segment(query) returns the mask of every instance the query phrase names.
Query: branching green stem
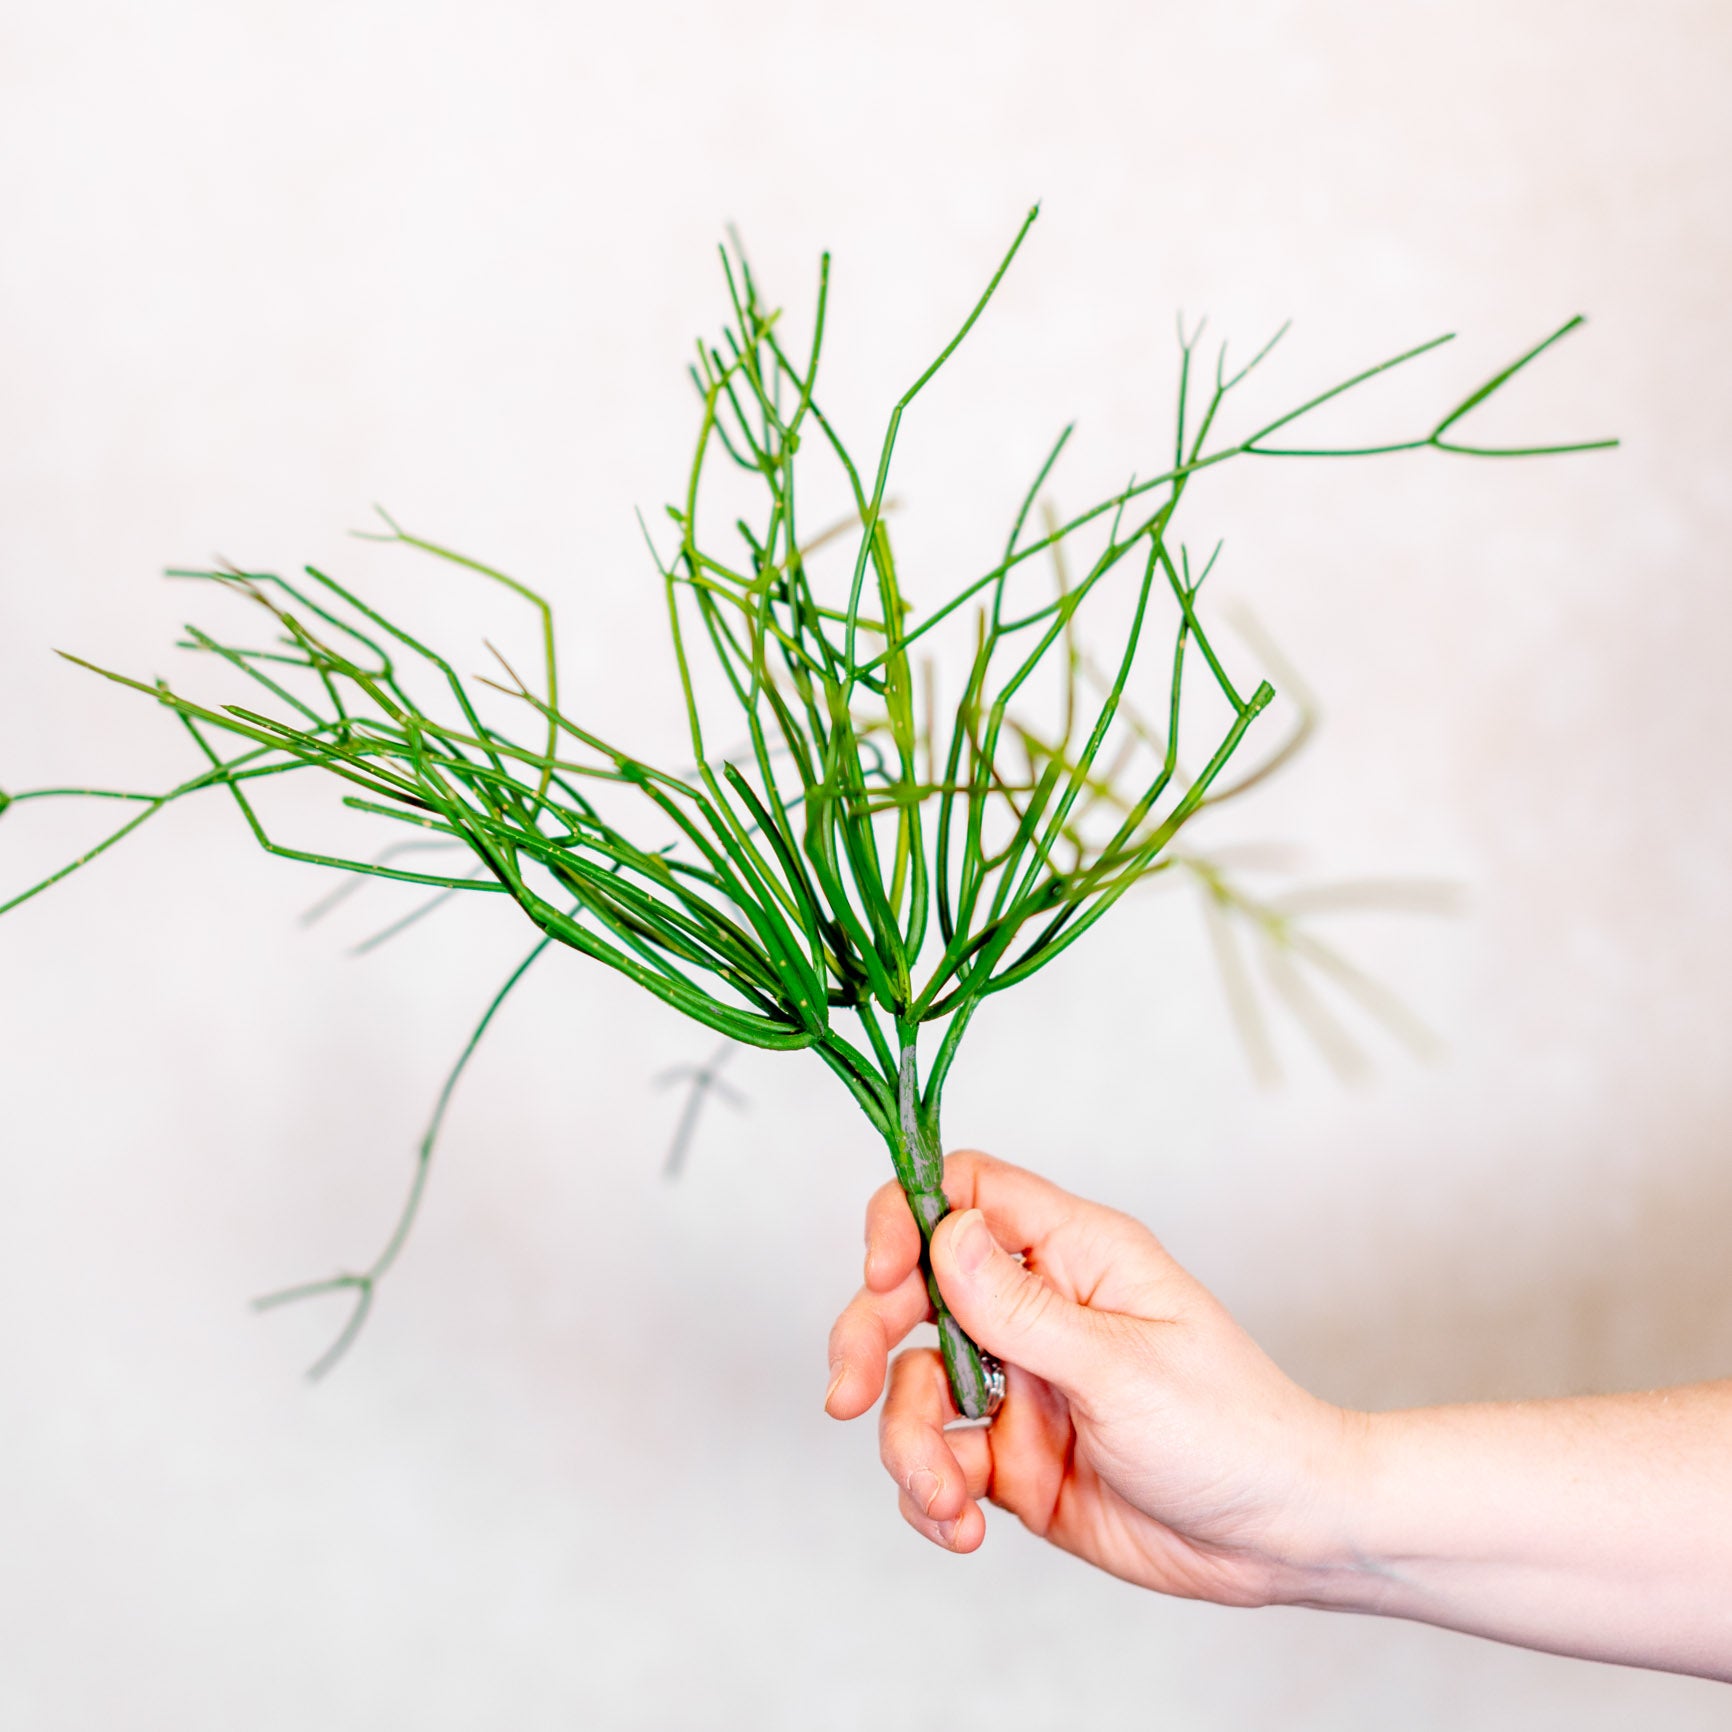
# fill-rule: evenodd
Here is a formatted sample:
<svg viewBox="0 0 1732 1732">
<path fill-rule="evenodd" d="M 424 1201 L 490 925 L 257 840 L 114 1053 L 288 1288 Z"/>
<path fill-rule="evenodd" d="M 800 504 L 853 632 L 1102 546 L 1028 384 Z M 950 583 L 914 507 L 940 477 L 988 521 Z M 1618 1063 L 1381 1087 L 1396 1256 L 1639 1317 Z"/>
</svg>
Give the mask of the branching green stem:
<svg viewBox="0 0 1732 1732">
<path fill-rule="evenodd" d="M 893 460 L 904 416 L 981 318 L 1036 218 L 1031 210 L 977 302 L 891 409 L 868 484 L 818 397 L 830 264 L 821 262 L 809 348 L 799 358 L 741 251 L 723 252 L 730 323 L 696 350 L 697 436 L 677 502 L 665 508 L 678 544 L 665 556 L 643 525 L 661 584 L 693 763 L 658 767 L 574 716 L 560 690 L 552 606 L 526 583 L 382 517 L 389 541 L 501 586 L 534 610 L 545 671 L 535 692 L 495 653 L 503 678 L 463 679 L 450 660 L 332 576 L 310 567 L 296 580 L 227 567 L 191 573 L 271 621 L 270 642 L 250 645 L 189 624 L 184 644 L 249 693 L 251 704 L 195 700 L 170 684 L 92 668 L 176 714 L 205 758 L 199 773 L 162 793 L 42 788 L 0 803 L 84 794 L 136 804 L 126 823 L 59 871 L 0 905 L 3 913 L 93 860 L 167 805 L 205 788 L 224 787 L 261 847 L 288 858 L 437 891 L 509 896 L 544 936 L 491 1003 L 442 1090 L 402 1215 L 374 1264 L 260 1302 L 348 1291 L 354 1308 L 322 1371 L 353 1339 L 417 1212 L 450 1094 L 490 1020 L 533 961 L 554 943 L 595 959 L 728 1040 L 771 1050 L 811 1049 L 836 1074 L 885 1143 L 925 1240 L 945 1213 L 939 1102 L 978 1005 L 1054 962 L 1134 886 L 1170 864 L 1169 845 L 1200 808 L 1250 787 L 1302 739 L 1217 791 L 1223 770 L 1275 692 L 1264 679 L 1243 696 L 1198 607 L 1215 554 L 1196 572 L 1173 524 L 1203 476 L 1237 457 L 1374 456 L 1422 450 L 1503 457 L 1600 448 L 1611 441 L 1485 448 L 1455 437 L 1464 420 L 1581 322 L 1571 319 L 1406 440 L 1322 448 L 1272 443 L 1308 415 L 1449 342 L 1442 336 L 1376 363 L 1230 440 L 1218 434 L 1229 399 L 1265 361 L 1282 332 L 1231 373 L 1222 348 L 1206 391 L 1195 355 L 1202 333 L 1183 334 L 1172 441 L 1148 473 L 1025 541 L 1028 522 L 1071 438 L 1067 425 L 1037 467 L 993 565 L 917 613 L 905 591 L 888 520 Z M 335 779 L 351 812 L 415 826 L 424 837 L 359 858 L 280 842 L 263 815 L 275 777 L 308 769 Z M 972 648 L 948 710 L 910 652 L 973 601 Z M 987 1390 L 979 1356 L 928 1284 L 959 1412 L 983 1413 Z M 828 462 L 853 505 L 851 521 L 801 540 L 803 478 Z M 1079 622 L 1109 596 L 1129 619 L 1090 696 Z M 417 845 L 464 849 L 464 867 L 441 873 L 395 862 Z M 1020 594 L 1027 562 L 1045 552 L 1059 564 L 1057 596 Z M 1180 727 L 1203 734 L 1199 774 L 1180 770 Z M 1064 694 L 1057 720 L 1029 713 L 1052 673 Z M 942 1031 L 922 1084 L 917 1047 L 925 1025 Z M 1152 687 L 1163 733 L 1143 722 L 1133 692 Z M 845 570 L 826 573 L 821 549 L 852 542 Z M 425 902 L 368 943 L 414 923 L 434 904 Z"/>
</svg>

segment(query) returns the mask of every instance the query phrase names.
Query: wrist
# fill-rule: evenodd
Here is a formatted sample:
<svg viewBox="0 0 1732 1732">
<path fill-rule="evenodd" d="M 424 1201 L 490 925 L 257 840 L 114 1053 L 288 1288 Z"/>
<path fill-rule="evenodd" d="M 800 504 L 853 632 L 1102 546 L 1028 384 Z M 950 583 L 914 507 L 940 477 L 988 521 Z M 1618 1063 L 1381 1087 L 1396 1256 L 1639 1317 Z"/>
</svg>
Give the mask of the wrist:
<svg viewBox="0 0 1732 1732">
<path fill-rule="evenodd" d="M 1270 1604 L 1367 1611 L 1378 1610 L 1385 1582 L 1363 1543 L 1378 1480 L 1385 1416 L 1324 1405 L 1302 1465 L 1286 1517 L 1272 1528 L 1268 1548 Z"/>
</svg>

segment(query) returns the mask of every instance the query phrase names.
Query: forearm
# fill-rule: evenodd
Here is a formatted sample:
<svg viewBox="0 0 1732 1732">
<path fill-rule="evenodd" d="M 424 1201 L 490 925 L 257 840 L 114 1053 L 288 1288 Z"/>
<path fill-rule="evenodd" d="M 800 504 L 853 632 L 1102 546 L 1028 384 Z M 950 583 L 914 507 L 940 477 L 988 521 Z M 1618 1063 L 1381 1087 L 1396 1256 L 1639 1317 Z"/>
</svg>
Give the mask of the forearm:
<svg viewBox="0 0 1732 1732">
<path fill-rule="evenodd" d="M 1321 1502 L 1332 1537 L 1298 1567 L 1286 1598 L 1299 1603 L 1409 1618 L 1548 1651 L 1732 1679 L 1732 1380 L 1643 1394 L 1447 1407 L 1360 1417 L 1338 1487 Z"/>
</svg>

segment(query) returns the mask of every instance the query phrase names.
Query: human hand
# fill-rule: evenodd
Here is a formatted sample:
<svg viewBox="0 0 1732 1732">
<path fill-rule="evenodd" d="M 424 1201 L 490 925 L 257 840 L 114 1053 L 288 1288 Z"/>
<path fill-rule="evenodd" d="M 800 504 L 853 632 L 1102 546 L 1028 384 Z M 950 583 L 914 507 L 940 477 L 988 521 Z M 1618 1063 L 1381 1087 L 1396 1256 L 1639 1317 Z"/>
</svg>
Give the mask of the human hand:
<svg viewBox="0 0 1732 1732">
<path fill-rule="evenodd" d="M 944 1185 L 953 1210 L 934 1232 L 930 1261 L 940 1290 L 964 1329 L 1007 1366 L 1007 1398 L 990 1426 L 944 1430 L 958 1418 L 936 1350 L 906 1350 L 895 1358 L 880 1424 L 881 1457 L 899 1487 L 901 1513 L 914 1529 L 957 1553 L 976 1550 L 986 1534 L 981 1498 L 1011 1511 L 1034 1533 L 1129 1581 L 1171 1594 L 1242 1605 L 1308 1598 L 1313 1577 L 1328 1568 L 1362 1419 L 1317 1400 L 1290 1381 L 1146 1229 L 1130 1217 L 1070 1195 L 1036 1175 L 976 1152 L 948 1157 Z M 920 1234 L 897 1184 L 886 1184 L 868 1203 L 865 1284 L 831 1331 L 828 1412 L 843 1420 L 860 1416 L 878 1399 L 891 1350 L 931 1311 L 919 1264 Z"/>
</svg>

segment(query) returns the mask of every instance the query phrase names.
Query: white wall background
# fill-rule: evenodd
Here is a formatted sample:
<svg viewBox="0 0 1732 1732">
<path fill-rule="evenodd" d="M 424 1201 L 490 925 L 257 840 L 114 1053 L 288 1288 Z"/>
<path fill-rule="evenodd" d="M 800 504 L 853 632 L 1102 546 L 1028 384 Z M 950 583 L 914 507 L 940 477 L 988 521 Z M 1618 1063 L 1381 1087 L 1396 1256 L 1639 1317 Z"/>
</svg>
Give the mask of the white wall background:
<svg viewBox="0 0 1732 1732">
<path fill-rule="evenodd" d="M 1469 890 L 1462 920 L 1344 924 L 1341 937 L 1433 1022 L 1447 1051 L 1423 1067 L 1372 1035 L 1376 1074 L 1346 1090 L 1291 1038 L 1280 1092 L 1251 1087 L 1190 905 L 1154 895 L 979 1027 L 951 1094 L 948 1130 L 1141 1214 L 1313 1388 L 1362 1405 L 1654 1384 L 1732 1369 L 1728 731 L 1732 521 L 1732 18 L 1717 4 L 784 5 L 62 4 L 0 14 L 0 787 L 170 781 L 191 749 L 162 715 L 50 656 L 57 645 L 144 673 L 164 668 L 189 595 L 155 577 L 170 562 L 329 563 L 400 599 L 427 576 L 344 537 L 370 503 L 548 586 L 561 609 L 571 688 L 596 715 L 654 707 L 662 607 L 629 511 L 670 496 L 690 431 L 684 345 L 718 315 L 712 244 L 730 218 L 802 321 L 817 250 L 835 249 L 833 397 L 868 432 L 976 290 L 1032 196 L 1045 212 L 992 320 L 911 427 L 902 493 L 913 587 L 977 562 L 1056 425 L 1080 414 L 1075 493 L 1159 448 L 1179 306 L 1247 338 L 1295 314 L 1279 395 L 1442 327 L 1465 333 L 1413 401 L 1440 402 L 1577 309 L 1593 323 L 1531 377 L 1497 429 L 1624 436 L 1618 455 L 1536 465 L 1260 466 L 1211 496 L 1230 545 L 1219 588 L 1252 604 L 1326 700 L 1326 735 L 1256 818 L 1329 871 L 1449 874 Z M 998 1521 L 979 1556 L 942 1557 L 899 1526 L 869 1431 L 822 1418 L 825 1328 L 856 1282 L 859 1210 L 883 1156 L 815 1063 L 753 1055 L 736 1067 L 752 1112 L 714 1118 L 680 1186 L 657 1173 L 676 1105 L 647 1079 L 708 1040 L 576 958 L 550 957 L 504 1017 L 462 1091 L 422 1223 L 353 1360 L 316 1391 L 298 1379 L 335 1320 L 312 1309 L 254 1319 L 248 1295 L 368 1256 L 392 1214 L 436 1079 L 525 940 L 506 909 L 459 909 L 364 962 L 343 956 L 391 896 L 303 934 L 318 874 L 257 855 L 228 808 L 180 809 L 0 928 L 0 1725 L 37 1729 L 1019 1726 L 1624 1728 L 1723 1725 L 1720 1691 L 1376 1622 L 1167 1604 L 1091 1575 Z M 106 813 L 38 804 L 0 823 L 0 888 L 17 888 L 94 837 Z M 941 1615 L 978 1660 L 968 1677 L 941 1674 L 922 1634 Z"/>
</svg>

